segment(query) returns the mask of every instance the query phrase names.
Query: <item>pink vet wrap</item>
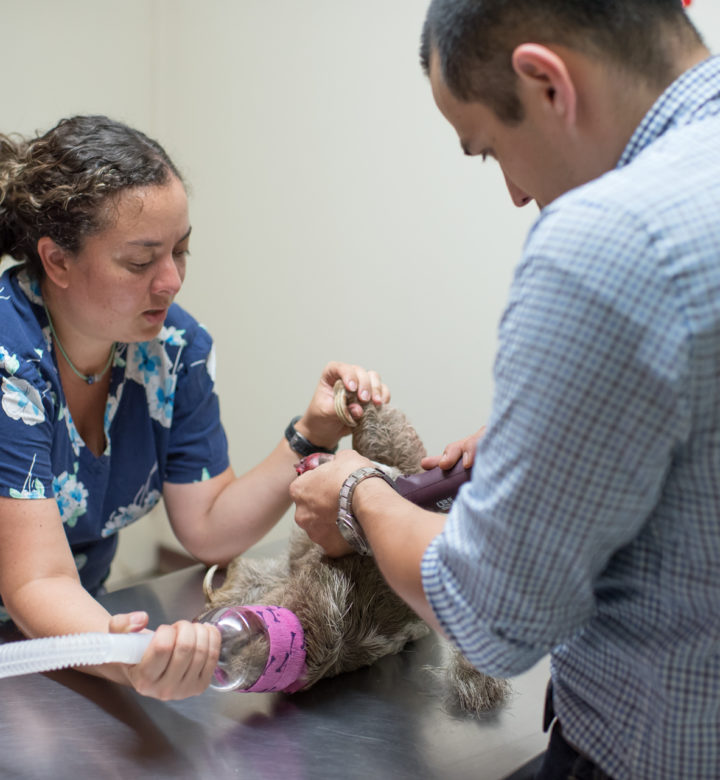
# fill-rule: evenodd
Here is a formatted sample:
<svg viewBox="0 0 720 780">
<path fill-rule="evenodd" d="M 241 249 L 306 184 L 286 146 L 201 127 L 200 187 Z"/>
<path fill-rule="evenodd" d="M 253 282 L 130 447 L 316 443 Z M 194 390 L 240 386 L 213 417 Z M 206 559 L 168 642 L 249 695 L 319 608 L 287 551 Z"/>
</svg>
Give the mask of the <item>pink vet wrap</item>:
<svg viewBox="0 0 720 780">
<path fill-rule="evenodd" d="M 304 633 L 298 617 L 290 610 L 275 606 L 254 605 L 242 607 L 257 615 L 267 627 L 269 642 L 269 659 L 263 673 L 253 685 L 244 692 L 272 692 L 281 691 L 294 692 L 302 687 L 306 655 Z"/>
</svg>

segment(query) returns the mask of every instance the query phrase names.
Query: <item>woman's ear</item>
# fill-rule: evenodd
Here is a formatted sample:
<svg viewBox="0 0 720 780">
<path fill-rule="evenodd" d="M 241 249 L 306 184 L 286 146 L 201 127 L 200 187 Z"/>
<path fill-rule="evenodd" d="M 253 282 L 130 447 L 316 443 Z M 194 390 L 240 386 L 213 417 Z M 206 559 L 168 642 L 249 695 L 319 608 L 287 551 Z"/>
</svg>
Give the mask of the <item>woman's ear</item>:
<svg viewBox="0 0 720 780">
<path fill-rule="evenodd" d="M 575 85 L 564 60 L 550 48 L 537 44 L 525 43 L 520 45 L 513 51 L 512 60 L 513 68 L 525 89 L 526 96 L 539 100 L 546 109 L 550 109 L 564 124 L 571 125 L 575 124 L 577 117 L 577 94 Z"/>
<path fill-rule="evenodd" d="M 71 258 L 69 253 L 54 242 L 51 238 L 44 236 L 39 239 L 37 243 L 37 253 L 42 263 L 45 274 L 56 285 L 61 288 L 66 288 L 69 282 L 68 273 Z"/>
</svg>

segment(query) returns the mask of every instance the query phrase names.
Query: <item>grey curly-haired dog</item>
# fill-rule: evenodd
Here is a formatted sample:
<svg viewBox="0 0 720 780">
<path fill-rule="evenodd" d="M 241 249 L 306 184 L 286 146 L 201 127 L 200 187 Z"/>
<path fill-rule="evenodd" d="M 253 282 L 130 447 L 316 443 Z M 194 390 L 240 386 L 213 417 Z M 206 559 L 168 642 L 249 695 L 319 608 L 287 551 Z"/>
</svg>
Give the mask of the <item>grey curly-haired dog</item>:
<svg viewBox="0 0 720 780">
<path fill-rule="evenodd" d="M 287 552 L 277 557 L 253 560 L 239 555 L 228 566 L 224 583 L 215 590 L 211 585 L 212 576 L 207 577 L 204 588 L 208 609 L 246 604 L 282 606 L 296 614 L 304 630 L 306 650 L 305 690 L 319 680 L 371 664 L 383 656 L 401 651 L 407 643 L 427 635 L 431 629 L 388 586 L 372 558 L 354 554 L 338 559 L 330 558 L 298 528 L 294 528 Z M 414 474 L 422 471 L 420 462 L 427 452 L 418 435 L 401 411 L 387 404 L 379 408 L 369 403 L 352 436 L 352 447 L 371 460 L 397 469 L 399 474 Z M 450 649 L 446 671 L 448 692 L 452 704 L 465 712 L 478 713 L 496 706 L 506 698 L 510 690 L 508 682 L 484 675 L 473 668 L 456 649 Z M 338 414 L 348 401 L 342 399 Z M 336 392 L 345 392 L 341 382 Z"/>
</svg>

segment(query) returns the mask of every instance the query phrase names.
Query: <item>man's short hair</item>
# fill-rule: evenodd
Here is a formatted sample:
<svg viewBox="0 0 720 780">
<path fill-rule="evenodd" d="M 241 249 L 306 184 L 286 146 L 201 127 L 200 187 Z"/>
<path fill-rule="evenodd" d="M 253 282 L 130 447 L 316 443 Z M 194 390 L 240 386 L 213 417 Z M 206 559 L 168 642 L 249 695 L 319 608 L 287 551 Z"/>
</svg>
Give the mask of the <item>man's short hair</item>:
<svg viewBox="0 0 720 780">
<path fill-rule="evenodd" d="M 426 16 L 421 43 L 421 64 L 429 75 L 431 53 L 436 52 L 445 83 L 455 97 L 466 102 L 479 101 L 489 106 L 508 125 L 520 122 L 523 114 L 516 90 L 516 77 L 511 64 L 512 51 L 523 42 L 562 45 L 605 60 L 653 84 L 665 85 L 672 80 L 673 54 L 668 48 L 668 42 L 677 41 L 684 45 L 701 43 L 701 38 L 684 12 L 682 0 L 432 0 Z"/>
</svg>

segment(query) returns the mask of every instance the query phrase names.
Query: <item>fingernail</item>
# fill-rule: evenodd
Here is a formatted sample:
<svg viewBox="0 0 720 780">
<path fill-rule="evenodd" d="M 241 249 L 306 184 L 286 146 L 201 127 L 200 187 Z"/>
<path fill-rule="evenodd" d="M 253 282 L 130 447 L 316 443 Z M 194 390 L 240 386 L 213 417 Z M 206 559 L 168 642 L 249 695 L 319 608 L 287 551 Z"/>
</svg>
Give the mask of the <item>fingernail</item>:
<svg viewBox="0 0 720 780">
<path fill-rule="evenodd" d="M 136 626 L 144 624 L 147 616 L 145 612 L 134 612 L 130 614 L 129 619 L 130 625 Z"/>
<path fill-rule="evenodd" d="M 348 389 L 353 392 L 356 391 L 357 387 L 357 383 L 353 380 L 351 380 L 348 384 Z"/>
<path fill-rule="evenodd" d="M 468 468 L 470 459 L 469 453 L 465 452 L 464 451 L 462 459 L 463 465 L 466 468 Z"/>
<path fill-rule="evenodd" d="M 370 396 L 370 392 L 366 390 L 362 390 L 364 391 L 361 391 L 360 396 L 361 400 L 365 401 L 369 400 Z"/>
</svg>

